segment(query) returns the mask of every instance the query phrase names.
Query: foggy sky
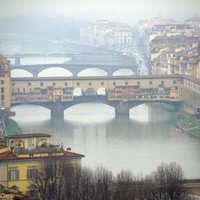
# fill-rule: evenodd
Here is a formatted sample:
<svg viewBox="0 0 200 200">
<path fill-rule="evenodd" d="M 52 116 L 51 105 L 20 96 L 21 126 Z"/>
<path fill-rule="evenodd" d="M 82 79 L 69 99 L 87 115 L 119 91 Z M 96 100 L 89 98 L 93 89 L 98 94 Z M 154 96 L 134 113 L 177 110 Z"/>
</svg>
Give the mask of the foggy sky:
<svg viewBox="0 0 200 200">
<path fill-rule="evenodd" d="M 194 15 L 200 15 L 200 0 L 0 0 L 0 17 L 9 16 L 9 15 L 26 14 L 59 15 L 81 19 L 81 18 L 85 19 L 94 20 L 101 19 L 116 20 L 135 21 L 161 15 L 162 17 L 173 18 L 179 20 L 183 20 Z"/>
</svg>

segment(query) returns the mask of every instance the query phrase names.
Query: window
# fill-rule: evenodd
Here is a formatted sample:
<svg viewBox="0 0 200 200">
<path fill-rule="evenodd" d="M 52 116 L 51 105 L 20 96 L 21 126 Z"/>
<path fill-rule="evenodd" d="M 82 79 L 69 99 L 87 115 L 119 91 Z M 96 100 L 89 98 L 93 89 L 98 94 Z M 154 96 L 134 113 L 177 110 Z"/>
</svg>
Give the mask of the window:
<svg viewBox="0 0 200 200">
<path fill-rule="evenodd" d="M 33 157 L 33 154 L 29 154 L 29 157 Z"/>
<path fill-rule="evenodd" d="M 149 81 L 149 85 L 152 85 L 152 81 Z"/>
<path fill-rule="evenodd" d="M 161 84 L 164 85 L 164 81 L 161 81 Z"/>
<path fill-rule="evenodd" d="M 68 86 L 68 84 L 69 83 L 65 82 L 65 86 Z"/>
<path fill-rule="evenodd" d="M 1 93 L 4 93 L 4 87 L 1 87 Z"/>
<path fill-rule="evenodd" d="M 4 95 L 2 93 L 1 98 L 2 102 L 4 99 Z"/>
<path fill-rule="evenodd" d="M 4 84 L 4 80 L 1 80 L 1 84 Z"/>
<path fill-rule="evenodd" d="M 101 85 L 104 85 L 104 82 L 101 82 Z"/>
<path fill-rule="evenodd" d="M 53 82 L 53 86 L 56 86 L 56 84 L 57 83 Z"/>
<path fill-rule="evenodd" d="M 117 85 L 116 84 L 116 82 L 113 82 L 113 86 Z"/>
<path fill-rule="evenodd" d="M 38 172 L 38 170 L 34 167 L 29 167 L 31 168 L 27 169 L 27 179 L 30 179 L 37 178 Z"/>
<path fill-rule="evenodd" d="M 175 81 L 174 79 L 173 84 L 176 84 L 176 80 Z"/>
<path fill-rule="evenodd" d="M 137 85 L 140 85 L 140 82 L 138 80 Z"/>
<path fill-rule="evenodd" d="M 89 82 L 89 86 L 92 86 L 92 82 Z"/>
<path fill-rule="evenodd" d="M 77 82 L 77 86 L 80 86 L 80 82 Z"/>
<path fill-rule="evenodd" d="M 125 85 L 128 85 L 128 82 L 125 82 Z"/>
<path fill-rule="evenodd" d="M 15 180 L 19 179 L 19 170 L 16 168 L 11 168 L 8 172 L 8 179 L 11 180 Z"/>
<path fill-rule="evenodd" d="M 12 86 L 15 86 L 15 84 L 16 83 L 12 82 Z"/>
<path fill-rule="evenodd" d="M 40 86 L 43 86 L 43 83 L 41 81 Z"/>
<path fill-rule="evenodd" d="M 26 91 L 26 89 L 24 87 L 23 90 L 24 94 Z"/>
<path fill-rule="evenodd" d="M 31 83 L 29 81 L 28 86 L 31 86 Z"/>
</svg>

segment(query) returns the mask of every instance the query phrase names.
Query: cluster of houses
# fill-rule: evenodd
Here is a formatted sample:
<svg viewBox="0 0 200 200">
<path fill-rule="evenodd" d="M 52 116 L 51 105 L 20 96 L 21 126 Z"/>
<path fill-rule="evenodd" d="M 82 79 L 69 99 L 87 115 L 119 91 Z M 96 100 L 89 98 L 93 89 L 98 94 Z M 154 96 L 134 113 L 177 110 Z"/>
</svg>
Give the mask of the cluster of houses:
<svg viewBox="0 0 200 200">
<path fill-rule="evenodd" d="M 200 51 L 200 17 L 196 16 L 196 15 L 187 19 L 183 22 L 178 22 L 171 19 L 166 19 L 159 17 L 152 18 L 148 20 L 144 20 L 139 22 L 139 30 L 140 38 L 144 47 L 144 55 L 148 65 L 151 69 L 153 75 L 160 74 L 168 74 L 166 75 L 175 74 L 187 74 L 200 79 L 200 57 L 199 59 Z"/>
<path fill-rule="evenodd" d="M 96 46 L 109 48 L 114 49 L 121 48 L 128 48 L 132 46 L 132 34 L 131 27 L 124 23 L 111 22 L 107 20 L 99 20 L 94 23 L 88 24 L 80 28 L 80 42 L 84 44 L 94 45 Z"/>
<path fill-rule="evenodd" d="M 60 159 L 68 161 L 74 168 L 78 168 L 81 164 L 81 160 L 84 156 L 84 155 L 72 152 L 70 148 L 64 149 L 63 145 L 50 145 L 50 139 L 51 135 L 43 133 L 34 133 L 30 134 L 18 134 L 10 135 L 0 138 L 0 199 L 8 200 L 9 199 L 38 199 L 38 192 L 32 181 L 35 177 L 37 173 L 35 173 L 42 162 L 46 162 L 52 160 Z"/>
</svg>

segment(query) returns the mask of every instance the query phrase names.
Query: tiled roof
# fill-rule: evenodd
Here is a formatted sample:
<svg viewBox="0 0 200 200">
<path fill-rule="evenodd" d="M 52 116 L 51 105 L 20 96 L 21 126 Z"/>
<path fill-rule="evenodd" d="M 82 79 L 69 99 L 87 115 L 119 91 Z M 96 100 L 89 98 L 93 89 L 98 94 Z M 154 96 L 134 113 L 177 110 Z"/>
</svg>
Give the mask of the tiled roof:
<svg viewBox="0 0 200 200">
<path fill-rule="evenodd" d="M 185 20 L 186 21 L 199 21 L 200 23 L 200 17 L 196 15 L 193 16 Z"/>
<path fill-rule="evenodd" d="M 6 160 L 17 159 L 17 157 L 13 152 L 9 151 L 5 152 L 0 154 L 0 162 L 2 160 Z"/>
<path fill-rule="evenodd" d="M 2 144 L 0 145 L 0 149 L 2 149 L 8 146 L 5 146 L 7 145 Z"/>
<path fill-rule="evenodd" d="M 182 64 L 185 64 L 189 61 L 185 60 L 180 60 L 179 62 Z"/>
<path fill-rule="evenodd" d="M 189 75 L 184 75 L 182 76 L 185 80 L 186 79 L 195 83 L 200 84 L 200 79 Z"/>
<path fill-rule="evenodd" d="M 13 139 L 26 138 L 41 137 L 51 137 L 51 135 L 50 134 L 40 133 L 33 133 L 29 134 L 16 134 L 3 137 L 6 139 Z"/>
</svg>

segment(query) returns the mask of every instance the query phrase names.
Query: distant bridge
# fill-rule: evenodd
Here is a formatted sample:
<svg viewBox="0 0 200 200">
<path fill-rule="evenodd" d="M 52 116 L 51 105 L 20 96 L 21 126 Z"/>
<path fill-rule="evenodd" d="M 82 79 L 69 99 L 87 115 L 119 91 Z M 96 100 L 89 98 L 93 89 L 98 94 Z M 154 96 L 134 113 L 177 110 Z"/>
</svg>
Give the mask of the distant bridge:
<svg viewBox="0 0 200 200">
<path fill-rule="evenodd" d="M 40 72 L 48 68 L 55 67 L 57 67 L 65 69 L 71 72 L 73 76 L 78 76 L 78 73 L 86 69 L 91 68 L 96 68 L 104 70 L 107 74 L 108 76 L 112 76 L 115 71 L 122 69 L 129 69 L 133 71 L 134 72 L 136 72 L 138 67 L 137 65 L 131 65 L 117 64 L 119 65 L 113 64 L 95 64 L 97 63 L 90 64 L 92 63 L 84 64 L 69 63 L 65 63 L 63 64 L 48 64 L 30 65 L 16 65 L 12 66 L 12 70 L 20 69 L 25 70 L 29 72 L 35 77 L 37 77 Z"/>
</svg>

